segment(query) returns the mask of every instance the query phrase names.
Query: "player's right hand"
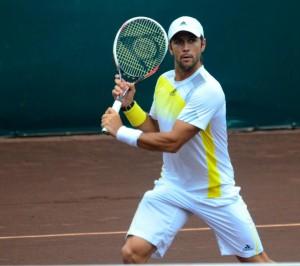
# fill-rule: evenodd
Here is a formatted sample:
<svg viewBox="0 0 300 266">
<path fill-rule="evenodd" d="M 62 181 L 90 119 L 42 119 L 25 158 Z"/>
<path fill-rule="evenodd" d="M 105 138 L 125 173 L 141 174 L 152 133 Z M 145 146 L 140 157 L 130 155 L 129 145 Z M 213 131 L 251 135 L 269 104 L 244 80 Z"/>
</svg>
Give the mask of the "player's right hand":
<svg viewBox="0 0 300 266">
<path fill-rule="evenodd" d="M 117 73 L 115 76 L 115 85 L 113 91 L 112 89 L 112 94 L 115 99 L 119 96 L 122 96 L 127 89 L 128 89 L 122 100 L 122 107 L 125 107 L 129 105 L 133 102 L 135 93 L 136 91 L 134 83 L 130 83 L 120 79 L 119 75 Z"/>
</svg>

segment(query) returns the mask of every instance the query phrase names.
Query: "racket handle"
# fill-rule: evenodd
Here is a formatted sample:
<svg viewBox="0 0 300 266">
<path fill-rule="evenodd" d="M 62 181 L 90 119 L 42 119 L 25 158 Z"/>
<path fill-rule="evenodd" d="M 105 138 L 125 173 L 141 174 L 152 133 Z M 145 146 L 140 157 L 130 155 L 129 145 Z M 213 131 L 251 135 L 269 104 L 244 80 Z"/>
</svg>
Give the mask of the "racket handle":
<svg viewBox="0 0 300 266">
<path fill-rule="evenodd" d="M 116 99 L 113 104 L 112 108 L 117 112 L 119 112 L 121 108 L 122 104 L 121 100 L 120 99 Z M 108 135 L 109 135 L 109 133 L 106 128 L 102 128 L 102 133 Z"/>
<path fill-rule="evenodd" d="M 119 112 L 121 108 L 122 104 L 121 100 L 120 99 L 116 99 L 113 104 L 112 108 L 117 112 Z"/>
</svg>

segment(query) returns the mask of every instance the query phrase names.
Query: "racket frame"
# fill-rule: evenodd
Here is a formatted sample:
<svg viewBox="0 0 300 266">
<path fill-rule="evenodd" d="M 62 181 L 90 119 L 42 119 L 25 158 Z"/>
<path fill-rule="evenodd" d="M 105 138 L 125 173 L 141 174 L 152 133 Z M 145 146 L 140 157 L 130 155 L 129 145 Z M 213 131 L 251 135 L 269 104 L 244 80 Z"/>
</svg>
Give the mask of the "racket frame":
<svg viewBox="0 0 300 266">
<path fill-rule="evenodd" d="M 148 20 L 157 25 L 160 29 L 164 36 L 165 44 L 165 49 L 164 54 L 160 63 L 143 76 L 141 77 L 133 77 L 137 79 L 132 83 L 136 84 L 141 81 L 149 77 L 155 73 L 156 73 L 159 68 L 159 66 L 162 62 L 168 50 L 168 40 L 167 35 L 164 29 L 158 22 L 151 18 L 142 16 L 137 16 L 139 17 L 134 17 L 124 22 L 118 31 L 115 37 L 113 44 L 113 56 L 117 71 L 119 75 L 119 77 L 122 81 L 122 72 L 123 72 L 120 66 L 117 55 L 117 46 L 119 37 L 122 32 L 126 27 L 129 24 L 134 21 L 139 20 Z M 112 106 L 113 109 L 117 112 L 119 112 L 121 108 L 122 104 L 122 100 L 127 93 L 129 89 L 130 88 L 126 88 L 123 93 L 123 94 L 117 97 L 114 102 Z M 103 128 L 102 133 L 106 134 L 108 133 L 107 129 Z M 127 75 L 132 77 L 132 75 L 127 74 L 126 72 Z"/>
</svg>

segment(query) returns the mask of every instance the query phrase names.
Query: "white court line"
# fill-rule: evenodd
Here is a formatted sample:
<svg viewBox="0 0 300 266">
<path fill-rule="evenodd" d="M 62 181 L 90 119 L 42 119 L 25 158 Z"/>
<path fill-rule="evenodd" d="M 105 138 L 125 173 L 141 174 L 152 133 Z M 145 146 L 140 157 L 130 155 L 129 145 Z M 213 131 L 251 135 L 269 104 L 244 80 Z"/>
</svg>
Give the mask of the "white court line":
<svg viewBox="0 0 300 266">
<path fill-rule="evenodd" d="M 109 231 L 107 232 L 93 232 L 71 233 L 51 234 L 33 235 L 29 235 L 7 236 L 1 236 L 0 239 L 1 240 L 26 239 L 45 238 L 69 237 L 90 236 L 112 235 L 114 235 L 126 234 L 127 231 Z M 300 223 L 289 223 L 287 224 L 274 224 L 258 225 L 255 227 L 260 228 L 271 228 L 292 227 L 300 227 Z M 180 230 L 181 232 L 202 231 L 208 231 L 211 229 L 208 227 L 200 227 L 196 228 L 184 228 Z"/>
</svg>

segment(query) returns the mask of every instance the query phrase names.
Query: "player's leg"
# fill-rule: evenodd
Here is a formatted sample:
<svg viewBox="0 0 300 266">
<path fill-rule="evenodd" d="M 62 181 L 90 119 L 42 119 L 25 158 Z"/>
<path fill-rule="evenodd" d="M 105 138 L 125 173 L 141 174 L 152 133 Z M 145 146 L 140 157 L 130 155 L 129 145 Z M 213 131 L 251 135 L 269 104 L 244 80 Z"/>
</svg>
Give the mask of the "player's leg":
<svg viewBox="0 0 300 266">
<path fill-rule="evenodd" d="M 248 258 L 244 258 L 242 257 L 236 256 L 239 261 L 245 263 L 270 263 L 274 262 L 267 256 L 269 255 L 265 254 L 267 253 L 263 251 L 263 252 L 259 254 Z"/>
<path fill-rule="evenodd" d="M 128 236 L 124 245 L 121 251 L 122 255 L 123 263 L 127 264 L 131 264 L 136 263 L 136 264 L 140 263 L 144 263 L 148 261 L 148 260 L 155 251 L 156 247 L 144 239 L 137 236 Z"/>
<path fill-rule="evenodd" d="M 122 250 L 122 255 L 124 263 L 145 263 L 151 256 L 155 258 L 161 258 L 165 253 L 172 242 L 177 232 L 185 223 L 189 217 L 190 213 L 178 207 L 174 201 L 175 196 L 171 195 L 173 190 L 168 189 L 167 191 L 160 187 L 159 189 L 155 189 L 146 193 L 140 203 L 134 217 L 128 232 L 128 236 Z"/>
<path fill-rule="evenodd" d="M 246 205 L 241 197 L 239 197 L 230 204 L 223 206 L 216 207 L 208 206 L 201 206 L 198 215 L 214 230 L 222 256 L 223 255 L 234 255 L 242 262 L 271 262 L 264 250 L 261 241 L 254 223 L 250 215 Z"/>
</svg>

